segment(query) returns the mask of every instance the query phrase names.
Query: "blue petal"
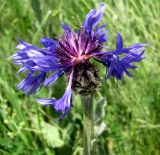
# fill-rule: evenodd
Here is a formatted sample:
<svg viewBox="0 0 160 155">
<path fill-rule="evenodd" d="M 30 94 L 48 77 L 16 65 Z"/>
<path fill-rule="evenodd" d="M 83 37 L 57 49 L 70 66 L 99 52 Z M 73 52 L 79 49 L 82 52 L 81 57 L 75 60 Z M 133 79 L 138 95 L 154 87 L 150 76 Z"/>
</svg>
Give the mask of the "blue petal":
<svg viewBox="0 0 160 155">
<path fill-rule="evenodd" d="M 29 58 L 36 57 L 40 57 L 44 56 L 44 54 L 38 50 L 33 48 L 29 48 L 31 49 L 25 50 L 25 51 L 27 55 Z"/>
<path fill-rule="evenodd" d="M 123 48 L 123 41 L 120 33 L 117 34 L 116 43 L 116 50 Z"/>
<path fill-rule="evenodd" d="M 58 121 L 59 120 L 65 117 L 67 114 L 69 110 L 72 105 L 72 90 L 71 88 L 73 76 L 73 71 L 74 73 L 73 69 L 72 69 L 69 80 L 69 83 L 67 88 L 64 94 L 61 98 L 56 100 L 54 99 L 43 99 L 41 98 L 37 100 L 40 104 L 45 105 L 52 105 L 57 112 L 62 112 L 63 114 L 59 117 Z"/>
<path fill-rule="evenodd" d="M 36 102 L 38 102 L 42 105 L 46 106 L 49 105 L 53 105 L 55 101 L 55 100 L 48 98 L 40 98 L 36 100 L 38 101 Z"/>
<path fill-rule="evenodd" d="M 69 33 L 73 30 L 66 24 L 62 24 L 62 28 L 63 28 L 65 32 L 69 32 Z"/>
<path fill-rule="evenodd" d="M 33 71 L 47 72 L 54 71 L 60 68 L 57 62 L 57 58 L 54 55 L 54 54 L 45 49 L 45 50 L 40 49 L 25 42 L 21 40 L 18 41 L 20 41 L 20 45 L 19 43 L 18 47 L 20 50 L 15 54 L 10 57 L 12 59 L 16 61 L 12 63 L 19 65 L 20 63 L 22 66 L 22 68 L 18 71 L 21 72 L 22 72 L 26 70 Z M 46 39 L 42 39 L 42 41 L 43 43 L 48 40 L 48 45 L 54 42 L 53 40 L 45 38 Z M 45 45 L 47 46 L 47 42 Z"/>
<path fill-rule="evenodd" d="M 41 74 L 37 76 L 35 80 L 31 83 L 32 85 L 32 86 L 29 92 L 28 91 L 28 95 L 30 95 L 34 93 L 37 89 L 39 87 L 40 88 L 39 91 L 42 87 L 42 85 L 46 77 L 46 73 L 41 73 Z"/>
<path fill-rule="evenodd" d="M 111 75 L 112 77 L 113 68 L 111 65 L 108 70 L 108 74 L 107 72 L 105 79 L 107 80 Z"/>
<path fill-rule="evenodd" d="M 109 31 L 107 30 L 104 31 L 100 33 L 99 32 L 98 40 L 100 43 L 107 42 L 108 38 L 109 37 L 105 34 Z"/>
<path fill-rule="evenodd" d="M 20 49 L 24 49 L 25 47 L 32 46 L 31 44 L 27 43 L 22 40 L 18 39 L 18 41 L 21 43 L 17 45 L 16 48 Z"/>
<path fill-rule="evenodd" d="M 29 72 L 25 79 L 24 78 L 18 86 L 17 87 L 17 91 L 19 89 L 24 90 L 25 87 L 27 87 L 30 80 L 32 76 L 31 72 L 30 74 Z"/>
<path fill-rule="evenodd" d="M 108 30 L 107 29 L 103 29 L 105 28 L 105 24 L 104 24 L 100 26 L 97 26 L 93 34 L 92 33 L 93 38 L 94 36 L 98 37 L 99 44 L 100 43 L 107 42 L 108 38 L 107 34 Z"/>
<path fill-rule="evenodd" d="M 118 80 L 122 80 L 124 73 L 126 73 L 129 77 L 133 77 L 133 75 L 131 75 L 128 71 L 128 69 L 135 69 L 138 67 L 131 65 L 131 63 L 138 62 L 142 60 L 141 53 L 142 55 L 141 51 L 139 55 L 138 54 L 135 49 L 136 54 L 134 56 L 133 52 L 128 54 L 121 59 L 121 60 L 119 59 L 116 63 L 111 60 L 111 59 L 107 61 L 111 61 L 110 64 L 108 74 L 108 78 L 109 76 L 116 77 L 117 77 Z M 112 71 L 109 70 L 113 69 L 112 70 Z"/>
<path fill-rule="evenodd" d="M 97 10 L 91 10 L 87 15 L 85 21 L 83 25 L 85 27 L 86 31 L 90 31 L 88 32 L 92 31 L 93 27 L 97 26 L 101 19 L 102 18 L 105 7 L 105 4 L 103 3 L 98 7 L 100 8 L 96 11 Z"/>
<path fill-rule="evenodd" d="M 29 95 L 33 94 L 37 89 L 38 87 L 42 88 L 41 87 L 46 77 L 46 73 L 41 73 L 37 75 L 33 75 L 35 76 L 31 75 L 34 74 L 30 72 L 30 74 L 29 72 L 25 79 L 21 80 L 23 81 L 17 86 L 18 91 L 19 89 L 22 90 L 25 94 Z"/>
<path fill-rule="evenodd" d="M 118 55 L 125 54 L 126 54 L 130 53 L 135 50 L 138 51 L 145 47 L 147 45 L 145 44 L 135 44 L 126 48 L 117 49 L 113 51 L 109 52 L 106 53 L 110 53 Z M 143 51 L 141 52 L 143 53 Z M 138 53 L 138 55 L 139 55 L 139 54 Z M 142 55 L 143 55 L 144 54 L 142 54 Z"/>
<path fill-rule="evenodd" d="M 47 48 L 47 50 L 51 51 L 52 50 L 53 51 L 58 45 L 58 43 L 54 40 L 49 38 L 43 37 L 42 37 L 40 41 L 41 44 L 46 48 Z"/>
<path fill-rule="evenodd" d="M 136 69 L 137 67 L 132 65 L 132 63 L 138 62 L 142 60 L 144 58 L 142 57 L 144 53 L 143 46 L 144 48 L 145 44 L 136 44 L 126 48 L 123 48 L 123 43 L 122 38 L 120 34 L 121 33 L 118 33 L 116 41 L 116 49 L 115 51 L 107 52 L 100 52 L 100 54 L 95 57 L 108 68 L 108 72 L 106 76 L 106 81 L 110 76 L 115 77 L 119 80 L 123 80 L 122 79 L 125 72 L 129 77 L 133 77 L 134 76 L 129 73 L 128 69 Z M 122 55 L 120 54 L 124 54 L 126 55 L 121 58 L 119 55 Z"/>
<path fill-rule="evenodd" d="M 96 27 L 95 31 L 96 33 L 97 34 L 101 32 L 105 27 L 107 25 L 103 24 L 100 26 Z"/>
<path fill-rule="evenodd" d="M 45 80 L 44 85 L 47 86 L 52 84 L 53 83 L 60 77 L 64 74 L 64 71 L 60 70 L 62 71 L 58 71 L 51 76 L 47 79 Z"/>
<path fill-rule="evenodd" d="M 17 74 L 21 72 L 23 72 L 27 70 L 28 69 L 24 66 L 23 68 L 23 66 L 18 70 Z"/>
</svg>

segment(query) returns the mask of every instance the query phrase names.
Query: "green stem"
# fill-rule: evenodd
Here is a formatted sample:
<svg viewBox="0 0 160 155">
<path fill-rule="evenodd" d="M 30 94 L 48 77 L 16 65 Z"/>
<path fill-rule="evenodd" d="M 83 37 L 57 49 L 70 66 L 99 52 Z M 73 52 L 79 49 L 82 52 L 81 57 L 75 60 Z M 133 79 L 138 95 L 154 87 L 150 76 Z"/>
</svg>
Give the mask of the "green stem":
<svg viewBox="0 0 160 155">
<path fill-rule="evenodd" d="M 83 119 L 84 123 L 83 121 L 84 126 L 83 145 L 83 155 L 90 155 L 91 153 L 91 142 L 93 131 L 93 103 L 92 103 L 93 101 L 91 96 L 83 96 L 82 99 L 84 109 L 83 112 Z"/>
</svg>

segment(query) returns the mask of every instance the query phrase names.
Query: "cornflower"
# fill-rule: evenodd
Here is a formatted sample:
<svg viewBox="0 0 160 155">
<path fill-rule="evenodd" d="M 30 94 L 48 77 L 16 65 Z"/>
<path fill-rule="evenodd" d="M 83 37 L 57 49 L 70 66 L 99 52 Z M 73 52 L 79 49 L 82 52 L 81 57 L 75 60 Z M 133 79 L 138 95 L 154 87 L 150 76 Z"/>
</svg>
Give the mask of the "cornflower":
<svg viewBox="0 0 160 155">
<path fill-rule="evenodd" d="M 41 90 L 42 86 L 48 86 L 52 84 L 59 78 L 64 75 L 66 75 L 68 79 L 68 85 L 64 94 L 61 98 L 57 99 L 47 98 L 40 98 L 36 100 L 43 105 L 49 105 L 53 107 L 56 111 L 63 114 L 58 118 L 60 119 L 64 118 L 69 111 L 72 105 L 72 90 L 79 94 L 86 96 L 95 92 L 99 88 L 100 78 L 96 67 L 92 64 L 91 59 L 99 62 L 106 68 L 107 72 L 105 78 L 106 81 L 109 77 L 117 78 L 118 80 L 122 80 L 125 72 L 126 76 L 132 77 L 128 70 L 130 69 L 135 70 L 137 67 L 131 63 L 142 61 L 143 57 L 145 44 L 136 44 L 126 47 L 123 46 L 123 42 L 121 34 L 118 32 L 116 40 L 116 49 L 107 52 L 104 44 L 107 44 L 108 38 L 105 24 L 99 25 L 101 19 L 106 5 L 102 3 L 97 10 L 91 10 L 86 16 L 85 20 L 79 30 L 75 31 L 65 24 L 62 25 L 64 32 L 63 36 L 59 37 L 58 41 L 49 38 L 43 37 L 40 40 L 40 44 L 44 46 L 42 49 L 25 42 L 19 39 L 19 45 L 16 47 L 20 50 L 15 54 L 10 57 L 15 61 L 13 63 L 17 65 L 22 65 L 18 72 L 19 73 L 27 71 L 27 75 L 17 87 L 17 89 L 21 90 L 28 95 L 32 95 L 37 89 Z M 49 76 L 52 72 L 53 74 Z"/>
</svg>

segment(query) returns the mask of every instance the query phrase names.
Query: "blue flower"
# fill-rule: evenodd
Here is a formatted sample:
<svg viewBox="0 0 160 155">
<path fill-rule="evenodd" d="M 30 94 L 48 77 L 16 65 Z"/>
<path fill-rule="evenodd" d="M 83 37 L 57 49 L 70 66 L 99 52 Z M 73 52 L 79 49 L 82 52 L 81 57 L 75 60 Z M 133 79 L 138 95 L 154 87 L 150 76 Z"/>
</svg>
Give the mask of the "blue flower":
<svg viewBox="0 0 160 155">
<path fill-rule="evenodd" d="M 45 37 L 41 38 L 40 43 L 43 47 L 43 49 L 34 46 L 19 39 L 20 44 L 16 47 L 20 50 L 15 54 L 10 57 L 15 61 L 13 63 L 17 65 L 22 65 L 18 72 L 19 73 L 27 71 L 27 75 L 17 87 L 25 93 L 30 95 L 36 92 L 36 90 L 40 90 L 43 85 L 48 86 L 55 82 L 58 78 L 66 74 L 68 78 L 68 85 L 66 90 L 63 96 L 59 99 L 41 98 L 37 99 L 38 102 L 43 105 L 49 105 L 53 107 L 56 111 L 62 113 L 59 119 L 64 118 L 70 109 L 72 105 L 72 93 L 73 79 L 74 81 L 74 87 L 76 81 L 74 76 L 83 76 L 83 78 L 77 77 L 77 79 L 83 79 L 87 78 L 87 82 L 96 75 L 96 79 L 98 79 L 97 73 L 93 71 L 94 67 L 90 63 L 91 58 L 96 60 L 101 63 L 107 68 L 108 72 L 106 75 L 106 81 L 110 76 L 115 77 L 119 80 L 122 80 L 124 73 L 131 77 L 132 77 L 128 70 L 137 68 L 132 63 L 140 61 L 143 59 L 144 48 L 145 44 L 137 44 L 124 48 L 122 38 L 119 32 L 116 41 L 116 49 L 112 51 L 105 51 L 103 43 L 106 43 L 108 41 L 107 30 L 104 24 L 100 25 L 99 24 L 104 12 L 105 7 L 105 3 L 101 3 L 98 10 L 91 10 L 86 16 L 86 18 L 81 27 L 78 31 L 72 30 L 68 25 L 64 24 L 62 26 L 64 32 L 63 36 L 60 37 L 58 41 Z M 91 86 L 95 86 L 95 83 L 91 81 Z M 81 67 L 84 71 L 79 71 Z M 87 69 L 88 66 L 91 69 Z"/>
<path fill-rule="evenodd" d="M 122 79 L 125 72 L 129 77 L 133 77 L 132 74 L 129 73 L 128 69 L 136 69 L 137 67 L 132 64 L 132 63 L 140 61 L 143 59 L 142 55 L 144 54 L 144 50 L 141 49 L 146 45 L 144 44 L 137 44 L 130 46 L 126 48 L 123 48 L 123 41 L 120 33 L 118 33 L 116 41 L 116 50 L 109 52 L 103 52 L 102 55 L 98 55 L 97 57 L 101 63 L 108 68 L 108 72 L 106 76 L 106 81 L 110 76 L 115 77 L 119 80 L 123 80 Z M 124 55 L 125 53 L 125 56 L 121 57 L 119 56 L 123 54 Z"/>
</svg>

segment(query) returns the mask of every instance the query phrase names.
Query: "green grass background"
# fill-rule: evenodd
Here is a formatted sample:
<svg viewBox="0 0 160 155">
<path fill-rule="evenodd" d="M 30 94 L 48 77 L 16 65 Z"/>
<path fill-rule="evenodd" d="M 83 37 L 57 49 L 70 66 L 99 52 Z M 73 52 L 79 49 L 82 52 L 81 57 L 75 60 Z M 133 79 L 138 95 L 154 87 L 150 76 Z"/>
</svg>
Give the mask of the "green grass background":
<svg viewBox="0 0 160 155">
<path fill-rule="evenodd" d="M 74 106 L 66 119 L 56 123 L 54 121 L 58 116 L 51 107 L 43 107 L 36 103 L 34 96 L 29 97 L 16 90 L 16 87 L 26 74 L 16 75 L 18 67 L 13 65 L 7 58 L 16 52 L 17 37 L 40 47 L 39 42 L 40 37 L 44 36 L 54 38 L 61 35 L 62 31 L 60 26 L 62 22 L 67 23 L 75 29 L 79 27 L 83 22 L 87 13 L 93 8 L 97 8 L 102 1 L 89 0 L 0 0 L 0 154 L 5 155 L 16 155 L 20 154 L 31 155 L 41 155 L 45 154 L 50 155 L 79 155 L 82 150 L 82 132 L 83 128 L 82 117 L 82 108 L 79 96 L 74 94 L 73 102 Z M 95 95 L 94 102 L 95 105 L 100 104 L 102 99 L 107 101 L 107 106 L 101 108 L 98 117 L 101 118 L 101 125 L 97 124 L 100 135 L 97 134 L 96 147 L 96 155 L 153 155 L 160 155 L 160 1 L 156 0 L 103 0 L 106 4 L 106 8 L 102 22 L 106 24 L 109 31 L 109 40 L 108 45 L 111 49 L 115 49 L 115 40 L 117 32 L 121 32 L 124 39 L 124 45 L 128 46 L 134 43 L 148 43 L 146 50 L 144 61 L 138 64 L 139 68 L 133 72 L 136 78 L 129 78 L 125 76 L 123 84 L 111 79 L 103 83 L 102 87 L 99 93 Z M 39 96 L 50 97 L 52 96 L 59 97 L 63 94 L 66 81 L 65 78 L 61 78 L 54 85 L 49 88 L 43 88 Z M 100 64 L 100 71 L 103 78 L 106 71 Z"/>
</svg>

